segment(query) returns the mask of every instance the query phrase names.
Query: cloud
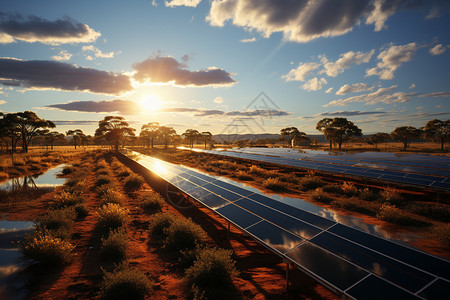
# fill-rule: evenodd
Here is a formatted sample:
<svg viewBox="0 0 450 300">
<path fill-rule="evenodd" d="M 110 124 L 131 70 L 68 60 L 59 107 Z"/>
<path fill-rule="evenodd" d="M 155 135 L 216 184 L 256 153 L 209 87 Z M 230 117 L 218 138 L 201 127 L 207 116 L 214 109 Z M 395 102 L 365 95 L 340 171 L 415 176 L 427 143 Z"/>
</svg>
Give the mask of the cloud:
<svg viewBox="0 0 450 300">
<path fill-rule="evenodd" d="M 195 7 L 202 1 L 200 0 L 165 0 L 165 6 L 168 7 L 184 6 L 191 7 Z"/>
<path fill-rule="evenodd" d="M 46 108 L 50 108 L 68 111 L 84 112 L 93 113 L 115 113 L 127 115 L 138 114 L 142 109 L 139 104 L 133 101 L 129 100 L 123 100 L 117 99 L 115 100 L 87 101 L 73 101 L 66 103 L 47 105 Z"/>
<path fill-rule="evenodd" d="M 53 59 L 59 61 L 63 61 L 70 60 L 70 59 L 73 55 L 67 52 L 67 50 L 61 50 L 58 55 L 52 56 Z"/>
<path fill-rule="evenodd" d="M 369 91 L 373 89 L 375 87 L 373 86 L 369 87 L 366 83 L 358 83 L 354 84 L 351 85 L 347 84 L 346 84 L 340 87 L 340 88 L 336 93 L 336 95 L 345 95 L 349 93 L 360 92 L 365 91 Z"/>
<path fill-rule="evenodd" d="M 294 69 L 291 69 L 288 74 L 282 76 L 282 78 L 286 80 L 287 81 L 306 81 L 307 78 L 310 74 L 321 66 L 319 63 L 310 62 L 308 63 L 300 63 L 298 67 Z"/>
<path fill-rule="evenodd" d="M 418 110 L 423 110 L 424 108 L 424 106 L 420 106 L 415 108 Z"/>
<path fill-rule="evenodd" d="M 366 76 L 379 76 L 379 78 L 385 80 L 389 80 L 394 78 L 394 72 L 404 63 L 412 60 L 414 54 L 418 48 L 415 42 L 410 44 L 398 46 L 392 45 L 386 50 L 381 52 L 377 58 L 382 61 L 377 63 L 377 67 L 366 70 Z"/>
<path fill-rule="evenodd" d="M 241 38 L 240 42 L 245 43 L 250 43 L 255 42 L 257 41 L 256 37 L 252 37 L 254 38 L 242 39 Z"/>
<path fill-rule="evenodd" d="M 307 42 L 316 38 L 331 37 L 343 35 L 351 31 L 355 25 L 359 25 L 364 18 L 366 24 L 374 25 L 375 32 L 386 28 L 385 24 L 387 19 L 401 9 L 439 7 L 447 5 L 445 1 L 439 0 L 430 1 L 402 0 L 356 0 L 334 1 L 299 0 L 218 0 L 213 0 L 207 20 L 213 26 L 223 27 L 228 20 L 236 26 L 251 30 L 255 30 L 268 39 L 272 33 L 278 32 L 282 33 L 285 40 L 296 42 Z"/>
<path fill-rule="evenodd" d="M 332 92 L 333 88 L 332 87 L 328 89 L 324 92 L 326 93 L 327 93 L 327 94 Z"/>
<path fill-rule="evenodd" d="M 27 61 L 11 58 L 0 58 L 0 78 L 14 82 L 15 86 L 19 85 L 26 88 L 43 89 L 52 89 L 70 91 L 86 91 L 94 93 L 111 94 L 119 94 L 133 89 L 128 76 L 89 68 L 80 67 L 70 64 L 56 61 L 36 60 Z"/>
<path fill-rule="evenodd" d="M 57 120 L 55 121 L 51 121 L 56 125 L 63 125 L 61 126 L 70 125 L 84 126 L 87 125 L 98 125 L 98 121 L 88 120 Z"/>
<path fill-rule="evenodd" d="M 0 43 L 5 44 L 15 42 L 16 40 L 33 43 L 34 42 L 38 42 L 46 44 L 56 45 L 66 43 L 90 43 L 95 41 L 101 34 L 93 30 L 87 25 L 76 21 L 66 16 L 62 19 L 51 21 L 32 15 L 25 17 L 18 14 L 8 14 L 0 12 Z"/>
<path fill-rule="evenodd" d="M 415 83 L 412 83 L 409 88 L 410 89 L 414 89 L 416 87 Z"/>
<path fill-rule="evenodd" d="M 215 103 L 220 104 L 224 102 L 224 101 L 223 97 L 217 97 L 212 101 Z"/>
<path fill-rule="evenodd" d="M 365 115 L 385 115 L 389 113 L 382 111 L 337 111 L 335 112 L 325 112 L 321 113 L 311 116 L 304 116 L 300 118 L 303 119 L 313 119 L 327 117 L 346 117 Z"/>
<path fill-rule="evenodd" d="M 0 105 L 8 103 L 4 100 L 0 100 Z"/>
<path fill-rule="evenodd" d="M 368 63 L 371 59 L 374 53 L 374 50 L 367 52 L 360 52 L 362 51 L 355 52 L 351 51 L 341 54 L 339 59 L 335 62 L 328 62 L 325 57 L 323 60 L 324 62 L 324 71 L 328 76 L 335 77 L 346 69 L 350 68 L 351 65 L 359 65 L 363 63 Z"/>
<path fill-rule="evenodd" d="M 104 53 L 100 50 L 92 45 L 88 45 L 90 46 L 84 46 L 82 47 L 82 51 L 89 51 L 93 52 L 94 56 L 97 58 L 113 58 L 115 54 L 117 54 L 120 52 L 115 52 L 113 51 L 105 53 Z M 85 58 L 88 60 L 93 60 L 93 57 L 89 55 Z"/>
<path fill-rule="evenodd" d="M 439 44 L 435 46 L 434 47 L 429 49 L 429 53 L 433 55 L 439 55 L 443 54 L 446 50 L 446 46 L 445 48 L 442 44 Z"/>
<path fill-rule="evenodd" d="M 322 86 L 328 83 L 327 82 L 324 78 L 319 79 L 316 77 L 303 84 L 302 87 L 303 89 L 309 91 L 316 91 L 322 89 Z"/>
<path fill-rule="evenodd" d="M 450 97 L 450 92 L 435 92 L 433 93 L 422 94 L 418 96 L 421 98 L 430 97 L 438 98 L 439 97 Z"/>
<path fill-rule="evenodd" d="M 180 108 L 174 107 L 176 108 L 165 108 L 160 111 L 164 112 L 168 112 L 185 113 L 192 114 L 199 117 L 219 116 L 240 117 L 259 117 L 261 116 L 268 117 L 285 116 L 290 115 L 289 113 L 281 110 L 269 110 L 271 109 L 263 110 L 255 109 L 257 110 L 233 111 L 227 112 L 220 110 L 214 110 L 191 108 Z"/>
<path fill-rule="evenodd" d="M 237 82 L 230 76 L 233 75 L 220 68 L 212 67 L 205 70 L 190 71 L 186 69 L 185 60 L 181 63 L 171 56 L 164 57 L 158 56 L 151 57 L 144 61 L 134 64 L 133 67 L 137 72 L 133 75 L 134 79 L 142 83 L 148 80 L 153 83 L 172 83 L 179 86 L 194 86 L 198 87 L 203 86 L 229 86 L 234 84 Z"/>
<path fill-rule="evenodd" d="M 388 104 L 397 103 L 402 103 L 410 101 L 412 96 L 416 96 L 418 93 L 414 93 L 394 92 L 394 91 L 398 86 L 394 85 L 387 88 L 380 88 L 376 91 L 371 93 L 358 95 L 344 99 L 334 100 L 323 106 L 325 107 L 334 106 L 344 106 L 354 102 L 364 103 L 367 105 L 371 105 L 379 103 L 384 103 Z"/>
</svg>

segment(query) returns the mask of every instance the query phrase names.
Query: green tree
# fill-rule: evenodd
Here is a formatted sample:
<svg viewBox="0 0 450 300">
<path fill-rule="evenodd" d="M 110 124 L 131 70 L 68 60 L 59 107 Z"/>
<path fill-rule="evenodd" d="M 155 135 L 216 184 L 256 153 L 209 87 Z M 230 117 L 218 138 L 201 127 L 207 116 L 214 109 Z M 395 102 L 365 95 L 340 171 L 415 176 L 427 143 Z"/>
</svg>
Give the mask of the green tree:
<svg viewBox="0 0 450 300">
<path fill-rule="evenodd" d="M 194 141 L 200 138 L 200 134 L 197 130 L 193 129 L 187 129 L 182 135 L 185 139 L 186 143 L 191 147 L 189 148 L 193 148 Z"/>
<path fill-rule="evenodd" d="M 367 140 L 372 144 L 374 144 L 376 148 L 379 143 L 385 143 L 390 139 L 390 135 L 388 133 L 384 133 L 380 132 L 375 134 L 370 135 L 369 139 Z"/>
<path fill-rule="evenodd" d="M 204 141 L 204 146 L 206 151 L 207 145 L 207 143 L 212 141 L 212 134 L 209 132 L 201 132 L 200 136 L 203 141 Z"/>
<path fill-rule="evenodd" d="M 164 143 L 164 148 L 167 149 L 168 147 L 168 145 L 175 136 L 176 138 L 176 132 L 172 127 L 160 126 L 159 131 L 159 135 L 162 139 Z"/>
<path fill-rule="evenodd" d="M 65 141 L 66 143 L 65 136 L 65 135 L 56 131 L 51 131 L 53 132 L 48 132 L 44 134 L 44 138 L 47 143 L 51 146 L 51 150 L 53 150 L 54 144 L 57 143 L 64 144 Z"/>
<path fill-rule="evenodd" d="M 333 119 L 325 118 L 319 121 L 316 126 L 316 129 L 323 132 L 326 138 L 326 139 L 330 141 L 330 149 L 332 149 L 332 143 L 333 141 L 337 143 L 339 149 L 341 149 L 342 143 L 348 139 L 353 136 L 357 136 L 358 137 L 362 135 L 362 131 L 352 122 L 345 118 L 341 118 L 337 117 Z"/>
<path fill-rule="evenodd" d="M 66 132 L 67 137 L 68 136 L 72 136 L 72 138 L 74 145 L 75 149 L 77 149 L 77 144 L 81 143 L 81 142 L 85 137 L 85 135 L 81 129 L 77 129 L 73 130 L 70 130 Z"/>
<path fill-rule="evenodd" d="M 425 137 L 426 139 L 431 141 L 438 142 L 441 144 L 441 150 L 445 149 L 444 148 L 444 144 L 450 140 L 450 119 L 445 121 L 437 120 L 439 119 L 433 119 L 435 120 L 428 121 L 424 128 Z"/>
<path fill-rule="evenodd" d="M 416 139 L 420 137 L 422 133 L 422 130 L 416 128 L 411 126 L 404 126 L 400 127 L 397 127 L 391 134 L 391 138 L 395 140 L 397 140 L 403 143 L 403 148 L 405 151 L 409 143 L 412 139 Z"/>
<path fill-rule="evenodd" d="M 144 124 L 141 129 L 140 136 L 140 137 L 146 141 L 147 141 L 147 146 L 150 146 L 150 143 L 153 150 L 154 146 L 154 139 L 156 139 L 159 133 L 159 129 L 160 127 L 159 123 L 155 122 L 151 122 L 147 124 Z"/>
<path fill-rule="evenodd" d="M 99 121 L 99 126 L 95 132 L 95 136 L 100 138 L 102 137 L 112 145 L 114 145 L 115 152 L 119 150 L 119 146 L 124 139 L 128 136 L 134 136 L 135 129 L 131 128 L 128 122 L 126 122 L 124 118 L 120 116 L 106 116 L 103 120 Z"/>
</svg>

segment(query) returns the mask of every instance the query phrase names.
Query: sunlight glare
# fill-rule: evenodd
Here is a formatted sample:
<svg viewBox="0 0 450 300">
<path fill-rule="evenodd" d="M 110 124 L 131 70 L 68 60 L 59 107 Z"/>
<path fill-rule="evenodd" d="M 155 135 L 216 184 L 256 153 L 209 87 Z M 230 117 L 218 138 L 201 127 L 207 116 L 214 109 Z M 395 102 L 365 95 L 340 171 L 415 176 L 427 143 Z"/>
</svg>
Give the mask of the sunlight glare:
<svg viewBox="0 0 450 300">
<path fill-rule="evenodd" d="M 162 106 L 162 102 L 156 96 L 151 94 L 147 94 L 139 101 L 140 107 L 146 112 L 154 112 L 160 110 Z"/>
</svg>

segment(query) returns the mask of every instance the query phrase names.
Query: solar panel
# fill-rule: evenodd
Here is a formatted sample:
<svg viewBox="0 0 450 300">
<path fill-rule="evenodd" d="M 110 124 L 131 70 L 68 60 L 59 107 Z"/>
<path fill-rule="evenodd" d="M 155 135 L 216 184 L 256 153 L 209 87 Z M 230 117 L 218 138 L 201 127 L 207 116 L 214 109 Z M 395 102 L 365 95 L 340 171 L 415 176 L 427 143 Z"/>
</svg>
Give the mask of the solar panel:
<svg viewBox="0 0 450 300">
<path fill-rule="evenodd" d="M 142 157 L 143 164 L 157 174 L 163 174 L 162 178 L 169 178 L 171 183 L 185 192 L 199 202 L 208 207 L 250 235 L 266 247 L 326 285 L 344 295 L 358 299 L 378 299 L 382 298 L 405 299 L 423 297 L 441 299 L 449 294 L 450 263 L 445 260 L 346 226 L 317 215 L 223 181 L 216 177 L 209 176 L 181 166 L 177 166 L 152 158 Z"/>
</svg>

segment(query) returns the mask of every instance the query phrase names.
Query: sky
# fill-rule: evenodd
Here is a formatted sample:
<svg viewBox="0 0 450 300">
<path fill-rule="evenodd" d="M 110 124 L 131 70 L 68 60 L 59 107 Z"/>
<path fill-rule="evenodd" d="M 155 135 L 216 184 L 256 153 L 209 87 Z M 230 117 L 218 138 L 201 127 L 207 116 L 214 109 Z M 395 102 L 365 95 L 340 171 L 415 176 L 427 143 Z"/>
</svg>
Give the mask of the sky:
<svg viewBox="0 0 450 300">
<path fill-rule="evenodd" d="M 322 118 L 344 117 L 352 121 L 366 134 L 391 131 L 400 126 L 422 127 L 431 119 L 450 120 L 450 1 L 437 0 L 172 0 L 94 1 L 0 0 L 0 110 L 5 113 L 33 110 L 42 118 L 53 121 L 59 133 L 78 128 L 92 135 L 102 119 L 109 115 L 122 115 L 139 132 L 142 125 L 151 122 L 174 127 L 179 134 L 190 128 L 215 134 L 228 133 L 279 133 L 282 128 L 294 126 L 308 134 L 319 134 L 315 127 Z"/>
</svg>

